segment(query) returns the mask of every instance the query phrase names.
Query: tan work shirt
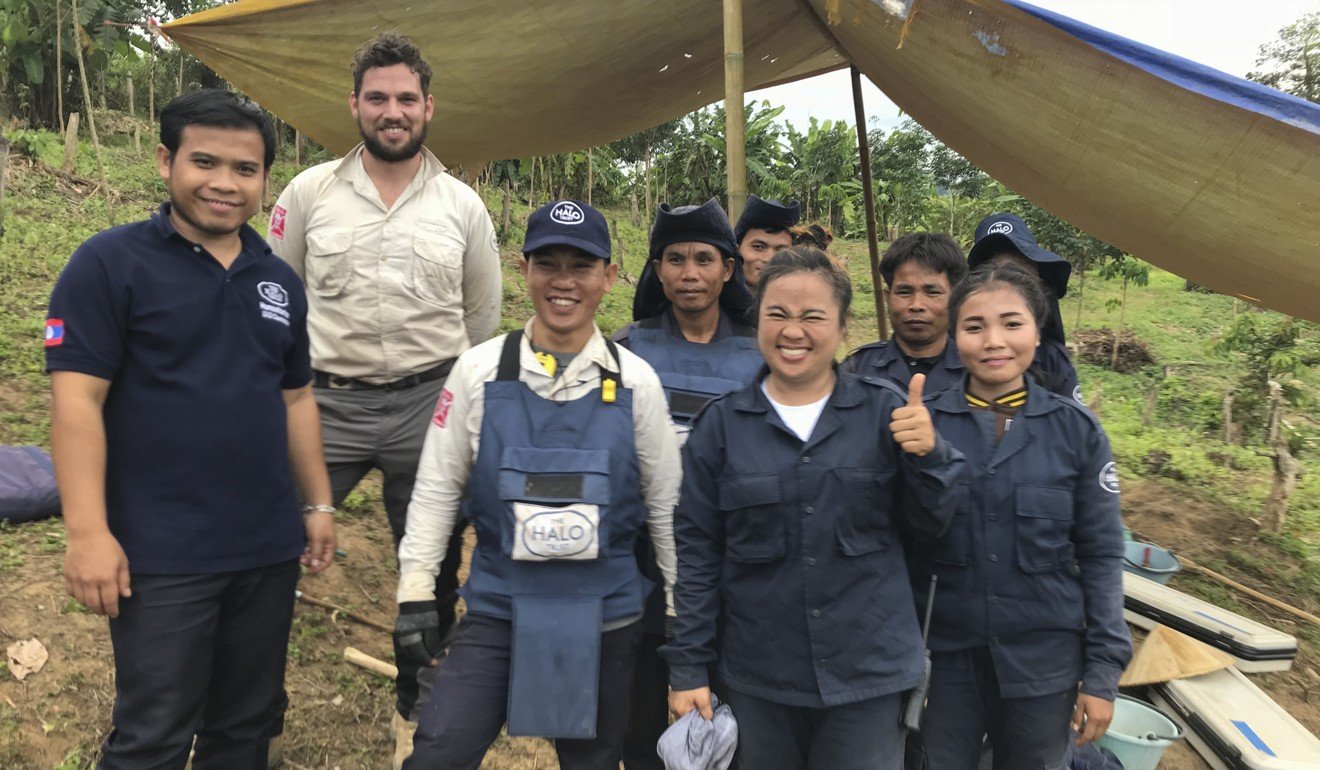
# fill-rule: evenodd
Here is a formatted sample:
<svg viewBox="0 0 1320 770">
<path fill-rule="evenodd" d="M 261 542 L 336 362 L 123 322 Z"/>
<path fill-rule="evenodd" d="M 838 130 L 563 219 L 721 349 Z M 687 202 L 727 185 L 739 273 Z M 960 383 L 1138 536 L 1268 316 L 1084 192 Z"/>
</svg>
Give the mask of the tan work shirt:
<svg viewBox="0 0 1320 770">
<path fill-rule="evenodd" d="M 485 384 L 496 377 L 505 339 L 503 335 L 473 348 L 461 357 L 449 375 L 425 440 L 407 520 L 406 533 L 399 546 L 399 577 L 397 598 L 401 602 L 433 600 L 436 575 L 449 544 L 473 464 L 478 452 L 484 409 Z M 672 519 L 682 477 L 679 446 L 669 414 L 666 397 L 658 377 L 648 363 L 625 348 L 619 347 L 619 370 L 622 381 L 633 393 L 634 438 L 643 496 L 648 509 L 647 527 L 664 581 L 668 607 L 672 608 L 672 587 L 677 573 Z M 536 358 L 529 342 L 535 319 L 528 321 L 521 344 L 519 378 L 534 394 L 551 401 L 565 402 L 588 396 L 600 387 L 602 366 L 612 370 L 616 367 L 599 329 L 559 376 L 551 376 Z"/>
<path fill-rule="evenodd" d="M 483 201 L 471 188 L 445 172 L 443 164 L 425 148 L 418 173 L 392 207 L 386 207 L 363 166 L 361 144 L 342 159 L 303 170 L 283 191 L 273 212 L 268 241 L 274 253 L 290 264 L 307 285 L 311 365 L 317 370 L 382 384 L 433 368 L 488 338 L 498 326 L 502 287 L 499 257 L 492 223 Z"/>
</svg>

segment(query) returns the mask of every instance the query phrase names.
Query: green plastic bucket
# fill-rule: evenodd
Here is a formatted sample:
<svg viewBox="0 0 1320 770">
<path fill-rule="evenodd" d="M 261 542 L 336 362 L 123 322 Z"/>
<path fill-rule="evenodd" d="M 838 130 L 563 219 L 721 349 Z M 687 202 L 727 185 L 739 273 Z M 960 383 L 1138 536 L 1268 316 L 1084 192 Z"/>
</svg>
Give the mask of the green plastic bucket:
<svg viewBox="0 0 1320 770">
<path fill-rule="evenodd" d="M 1120 694 L 1115 703 L 1114 716 L 1107 733 L 1096 742 L 1115 754 L 1126 770 L 1155 770 L 1166 748 L 1175 740 L 1182 738 L 1182 731 L 1174 721 L 1161 711 L 1148 703 Z"/>
</svg>

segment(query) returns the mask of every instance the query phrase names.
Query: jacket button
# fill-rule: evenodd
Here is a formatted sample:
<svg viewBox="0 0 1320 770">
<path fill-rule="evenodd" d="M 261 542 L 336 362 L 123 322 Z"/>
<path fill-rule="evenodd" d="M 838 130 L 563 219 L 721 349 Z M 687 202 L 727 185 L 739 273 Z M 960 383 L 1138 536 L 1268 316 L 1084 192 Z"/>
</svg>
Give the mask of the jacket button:
<svg viewBox="0 0 1320 770">
<path fill-rule="evenodd" d="M 822 614 L 820 610 L 819 609 L 816 609 L 812 610 L 811 615 L 814 618 L 819 618 Z"/>
<path fill-rule="evenodd" d="M 814 513 L 816 509 L 812 506 L 808 506 L 804 508 L 804 513 L 809 515 Z"/>
<path fill-rule="evenodd" d="M 807 557 L 806 562 L 807 566 L 815 566 L 817 563 L 817 559 L 814 557 Z"/>
<path fill-rule="evenodd" d="M 990 554 L 989 558 L 991 562 L 997 562 L 999 557 L 995 554 Z"/>
<path fill-rule="evenodd" d="M 994 475 L 996 471 L 996 469 L 992 467 L 987 470 L 987 475 Z"/>
<path fill-rule="evenodd" d="M 805 456 L 801 459 L 803 463 L 810 463 L 811 461 L 811 457 L 809 456 Z"/>
<path fill-rule="evenodd" d="M 825 666 L 827 662 L 826 659 L 822 658 L 817 661 L 817 664 L 822 667 Z"/>
<path fill-rule="evenodd" d="M 992 521 L 996 521 L 998 517 L 997 514 L 991 513 L 992 514 L 988 514 L 988 519 Z"/>
</svg>

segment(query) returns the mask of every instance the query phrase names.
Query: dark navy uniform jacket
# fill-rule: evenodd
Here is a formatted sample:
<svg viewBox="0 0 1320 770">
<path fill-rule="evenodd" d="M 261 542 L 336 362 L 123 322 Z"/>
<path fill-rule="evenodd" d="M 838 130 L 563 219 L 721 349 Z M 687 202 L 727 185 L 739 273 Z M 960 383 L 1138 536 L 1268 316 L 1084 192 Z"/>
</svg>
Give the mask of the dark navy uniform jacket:
<svg viewBox="0 0 1320 770">
<path fill-rule="evenodd" d="M 710 664 L 717 662 L 721 683 L 741 692 L 788 705 L 832 706 L 895 693 L 918 685 L 924 670 L 922 646 L 911 589 L 905 574 L 902 536 L 933 537 L 943 531 L 956 506 L 957 479 L 963 464 L 959 453 L 941 438 L 932 452 L 920 459 L 901 452 L 887 429 L 891 411 L 905 403 L 905 395 L 889 383 L 842 373 L 807 443 L 786 427 L 760 388 L 764 370 L 752 384 L 715 400 L 699 415 L 683 452 L 684 480 L 674 522 L 679 564 L 674 641 L 664 649 L 674 690 L 708 686 Z"/>
<path fill-rule="evenodd" d="M 860 347 L 851 353 L 840 366 L 844 369 L 860 375 L 882 377 L 896 383 L 905 390 L 913 373 L 898 345 L 893 340 L 873 342 Z M 1032 370 L 1046 390 L 1083 402 L 1075 369 L 1066 348 L 1055 340 L 1043 339 L 1032 364 Z M 940 359 L 927 375 L 924 392 L 929 394 L 962 384 L 966 371 L 951 337 Z"/>
<path fill-rule="evenodd" d="M 965 492 L 952 524 L 941 538 L 913 544 L 908 565 L 919 606 L 923 606 L 931 574 L 939 575 L 929 642 L 934 652 L 989 647 L 1002 695 L 1008 699 L 1057 693 L 1081 684 L 1081 692 L 1113 699 L 1120 675 L 1131 657 L 1131 643 L 1124 619 L 1121 571 L 1122 543 L 1117 475 L 1107 438 L 1094 415 L 1074 401 L 1046 391 L 1029 378 L 1028 397 L 996 447 L 993 412 L 969 408 L 961 386 L 926 398 L 938 433 L 966 455 Z"/>
</svg>

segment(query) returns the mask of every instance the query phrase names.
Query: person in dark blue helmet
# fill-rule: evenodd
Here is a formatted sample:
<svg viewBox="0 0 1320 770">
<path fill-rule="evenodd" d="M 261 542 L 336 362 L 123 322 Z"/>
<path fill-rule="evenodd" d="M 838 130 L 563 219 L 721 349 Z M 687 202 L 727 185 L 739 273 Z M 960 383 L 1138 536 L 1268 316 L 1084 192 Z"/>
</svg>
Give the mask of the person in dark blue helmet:
<svg viewBox="0 0 1320 770">
<path fill-rule="evenodd" d="M 903 758 L 902 704 L 905 692 L 919 684 L 925 671 L 921 637 L 904 559 L 905 540 L 938 537 L 956 509 L 963 458 L 934 431 L 922 399 L 923 375 L 914 377 L 906 393 L 878 376 L 862 378 L 839 370 L 835 362 L 852 294 L 847 274 L 822 251 L 797 245 L 771 258 L 759 285 L 758 343 L 767 363 L 754 382 L 715 400 L 697 416 L 683 454 L 683 487 L 673 524 L 680 561 L 673 642 L 662 650 L 670 666 L 670 709 L 679 716 L 694 710 L 710 720 L 712 677 L 739 724 L 738 769 L 747 770 L 898 770 Z"/>
<path fill-rule="evenodd" d="M 744 282 L 741 259 L 729 221 L 715 199 L 700 206 L 660 207 L 651 231 L 649 257 L 634 297 L 634 323 L 619 331 L 613 339 L 651 364 L 661 378 L 680 439 L 686 436 L 689 421 L 709 400 L 750 382 L 763 362 L 749 318 L 755 301 Z M 655 745 L 668 725 L 667 694 L 668 672 L 658 650 L 665 640 L 664 594 L 659 590 L 660 577 L 648 540 L 639 537 L 637 555 L 644 571 L 657 585 L 648 599 L 641 650 L 634 674 L 631 720 L 623 758 L 625 770 L 664 770 Z"/>
<path fill-rule="evenodd" d="M 1041 323 L 1041 345 L 1037 350 L 1032 373 L 1042 386 L 1054 392 L 1069 395 L 1079 403 L 1084 403 L 1074 366 L 1067 350 L 1059 301 L 1066 293 L 1072 266 L 1068 260 L 1040 246 L 1024 221 L 1012 213 L 1000 212 L 986 217 L 976 226 L 974 243 L 968 254 L 968 268 L 972 269 L 989 262 L 1014 265 L 1037 277 L 1045 290 L 1049 311 Z"/>
<path fill-rule="evenodd" d="M 745 264 L 747 285 L 754 287 L 761 271 L 775 254 L 794 244 L 794 236 L 791 230 L 801 219 L 801 202 L 793 201 L 786 204 L 774 199 L 763 199 L 752 193 L 747 199 L 744 209 L 734 228 L 735 241 Z"/>
<path fill-rule="evenodd" d="M 915 542 L 908 554 L 908 571 L 919 606 L 924 606 L 933 575 L 937 576 L 929 640 L 933 675 L 917 742 L 926 769 L 973 770 L 981 765 L 983 737 L 988 735 L 995 770 L 1062 767 L 1071 733 L 1079 746 L 1103 736 L 1112 717 L 1119 677 L 1131 658 L 1131 643 L 1123 617 L 1122 542 L 1117 471 L 1105 433 L 1089 410 L 1070 399 L 1043 389 L 1028 371 L 1042 337 L 1040 323 L 1049 313 L 1048 299 L 1034 276 L 1012 266 L 981 264 L 950 296 L 949 311 L 958 350 L 968 372 L 965 382 L 926 399 L 937 431 L 966 456 L 966 496 L 946 532 L 937 539 Z"/>
</svg>

